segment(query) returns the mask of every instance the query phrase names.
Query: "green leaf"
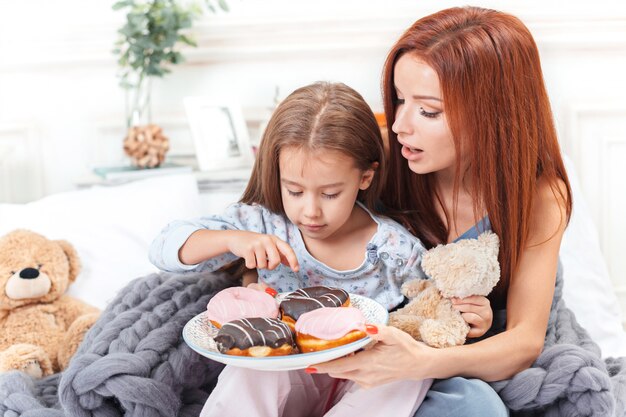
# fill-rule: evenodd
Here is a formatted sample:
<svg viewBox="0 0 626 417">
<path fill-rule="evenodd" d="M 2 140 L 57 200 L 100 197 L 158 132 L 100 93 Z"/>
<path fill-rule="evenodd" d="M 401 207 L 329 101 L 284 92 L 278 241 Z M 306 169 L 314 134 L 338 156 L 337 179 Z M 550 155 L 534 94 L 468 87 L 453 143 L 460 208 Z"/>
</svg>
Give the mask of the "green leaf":
<svg viewBox="0 0 626 417">
<path fill-rule="evenodd" d="M 178 29 L 184 29 L 191 28 L 193 23 L 191 18 L 189 17 L 185 17 L 178 21 Z"/>
<path fill-rule="evenodd" d="M 167 71 L 168 73 L 167 69 L 158 67 L 159 66 L 149 65 L 146 70 L 146 74 L 149 76 L 155 76 L 162 77 Z"/>
<path fill-rule="evenodd" d="M 131 39 L 141 35 L 137 28 L 127 25 L 119 29 L 118 32 L 126 37 Z"/>
<path fill-rule="evenodd" d="M 216 9 L 215 8 L 210 1 L 211 0 L 206 0 L 206 6 L 212 13 L 216 13 Z"/>
<path fill-rule="evenodd" d="M 162 43 L 162 45 L 164 49 L 169 47 L 170 48 L 174 46 L 178 39 L 178 35 L 175 33 L 168 33 L 168 34 L 165 38 Z"/>
<path fill-rule="evenodd" d="M 185 35 L 179 35 L 178 40 L 181 42 L 194 47 L 197 47 L 197 44 L 194 39 L 191 38 Z"/>
<path fill-rule="evenodd" d="M 128 6 L 132 4 L 132 1 L 127 0 L 123 0 L 115 3 L 112 7 L 113 10 L 118 10 Z"/>
<path fill-rule="evenodd" d="M 173 51 L 168 54 L 168 61 L 173 64 L 178 64 L 184 61 L 184 58 L 182 54 L 178 52 Z"/>
<path fill-rule="evenodd" d="M 218 0 L 218 4 L 222 10 L 228 12 L 229 10 L 228 4 L 227 4 L 225 0 Z"/>
<path fill-rule="evenodd" d="M 128 25 L 135 31 L 140 32 L 147 26 L 148 20 L 145 14 L 139 13 L 129 13 L 127 16 Z"/>
</svg>

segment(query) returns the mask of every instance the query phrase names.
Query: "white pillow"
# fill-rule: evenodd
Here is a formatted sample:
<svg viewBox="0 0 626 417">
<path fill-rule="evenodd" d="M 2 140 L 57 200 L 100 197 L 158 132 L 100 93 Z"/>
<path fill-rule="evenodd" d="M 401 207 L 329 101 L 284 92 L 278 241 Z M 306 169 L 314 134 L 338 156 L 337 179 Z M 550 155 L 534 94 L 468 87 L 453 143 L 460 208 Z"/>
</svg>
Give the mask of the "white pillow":
<svg viewBox="0 0 626 417">
<path fill-rule="evenodd" d="M 148 261 L 148 247 L 152 240 L 167 223 L 175 219 L 196 217 L 201 214 L 196 180 L 192 173 L 151 178 L 116 186 L 99 186 L 88 189 L 55 194 L 27 204 L 0 204 L 0 236 L 16 228 L 26 228 L 41 234 L 50 239 L 63 239 L 69 241 L 77 250 L 83 266 L 81 274 L 69 288 L 68 294 L 103 309 L 120 289 L 133 279 L 157 270 Z"/>
<path fill-rule="evenodd" d="M 560 254 L 564 270 L 564 283 L 563 296 L 567 306 L 574 312 L 578 321 L 590 334 L 592 338 L 601 347 L 603 357 L 616 356 L 626 356 L 626 334 L 622 326 L 622 312 L 611 282 L 606 264 L 600 249 L 598 233 L 592 219 L 571 159 L 564 157 L 565 163 L 572 190 L 574 206 L 571 219 L 563 239 Z"/>
</svg>

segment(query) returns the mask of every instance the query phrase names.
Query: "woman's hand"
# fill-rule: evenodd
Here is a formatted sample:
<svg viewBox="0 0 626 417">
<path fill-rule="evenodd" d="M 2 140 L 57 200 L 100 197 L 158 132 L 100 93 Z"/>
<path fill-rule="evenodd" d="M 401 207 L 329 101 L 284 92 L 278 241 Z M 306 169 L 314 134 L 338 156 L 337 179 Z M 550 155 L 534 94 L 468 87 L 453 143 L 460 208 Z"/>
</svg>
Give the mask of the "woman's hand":
<svg viewBox="0 0 626 417">
<path fill-rule="evenodd" d="M 246 270 L 242 275 L 242 286 L 259 291 L 265 292 L 274 297 L 279 293 L 276 290 L 270 287 L 266 284 L 262 282 L 258 282 L 258 274 L 256 268 L 251 270 Z"/>
<path fill-rule="evenodd" d="M 355 354 L 327 362 L 314 365 L 305 371 L 312 373 L 326 373 L 335 378 L 351 379 L 364 388 L 373 387 L 397 380 L 412 379 L 423 379 L 432 377 L 430 366 L 432 357 L 436 353 L 436 349 L 429 347 L 423 343 L 415 341 L 410 335 L 396 328 L 382 325 L 377 326 L 367 325 L 367 334 L 377 342 L 373 347 Z"/>
<path fill-rule="evenodd" d="M 297 272 L 299 268 L 299 263 L 294 251 L 286 242 L 273 235 L 263 234 L 245 231 L 232 230 L 228 231 L 227 242 L 227 248 L 231 253 L 244 259 L 247 269 L 266 269 L 273 270 L 281 263 L 290 267 Z"/>
<path fill-rule="evenodd" d="M 270 287 L 264 283 L 260 282 L 254 282 L 246 285 L 247 287 L 248 288 L 256 290 L 265 292 L 273 297 L 275 297 L 278 293 L 275 289 Z"/>
<path fill-rule="evenodd" d="M 469 338 L 476 338 L 485 334 L 492 324 L 493 318 L 493 312 L 491 308 L 489 300 L 483 296 L 471 296 L 463 298 L 451 298 L 454 309 L 460 312 L 463 318 L 471 328 L 467 336 Z"/>
</svg>

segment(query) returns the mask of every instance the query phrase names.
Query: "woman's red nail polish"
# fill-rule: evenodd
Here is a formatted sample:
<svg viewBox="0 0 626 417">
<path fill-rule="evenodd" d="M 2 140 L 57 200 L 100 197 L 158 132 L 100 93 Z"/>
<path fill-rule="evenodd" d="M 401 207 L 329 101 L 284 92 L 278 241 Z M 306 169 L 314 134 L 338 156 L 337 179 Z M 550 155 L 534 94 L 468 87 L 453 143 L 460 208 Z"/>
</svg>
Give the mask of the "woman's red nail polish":
<svg viewBox="0 0 626 417">
<path fill-rule="evenodd" d="M 279 293 L 276 290 L 270 287 L 267 287 L 264 291 L 273 297 L 274 297 Z"/>
<path fill-rule="evenodd" d="M 369 334 L 376 334 L 378 333 L 378 329 L 375 325 L 367 324 L 366 325 L 366 332 Z"/>
<path fill-rule="evenodd" d="M 317 369 L 313 367 L 309 367 L 305 369 L 305 372 L 309 374 L 312 374 L 317 373 Z"/>
</svg>

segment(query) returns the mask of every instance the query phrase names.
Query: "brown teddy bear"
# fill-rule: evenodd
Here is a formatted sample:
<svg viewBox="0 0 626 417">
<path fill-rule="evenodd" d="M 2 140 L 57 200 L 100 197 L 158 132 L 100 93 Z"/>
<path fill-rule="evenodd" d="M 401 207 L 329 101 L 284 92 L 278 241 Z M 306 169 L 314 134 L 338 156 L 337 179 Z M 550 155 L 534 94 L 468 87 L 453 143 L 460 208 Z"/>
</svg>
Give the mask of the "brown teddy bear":
<svg viewBox="0 0 626 417">
<path fill-rule="evenodd" d="M 15 230 L 0 239 L 0 371 L 21 370 L 35 377 L 46 376 L 65 368 L 86 332 L 99 316 L 99 310 L 64 294 L 69 284 L 75 280 L 80 270 L 80 264 L 76 251 L 68 242 L 61 240 L 49 240 L 39 234 L 26 230 Z"/>
<path fill-rule="evenodd" d="M 450 297 L 464 297 L 472 295 L 488 295 L 499 280 L 500 270 L 498 261 L 499 239 L 497 235 L 491 232 L 485 232 L 476 239 L 465 239 L 458 242 L 438 246 L 426 252 L 422 259 L 422 269 L 430 279 L 421 279 L 408 281 L 402 287 L 402 293 L 411 300 L 407 305 L 390 314 L 389 324 L 408 333 L 414 338 L 434 347 L 448 347 L 465 343 L 469 327 L 458 311 L 454 310 Z"/>
</svg>

